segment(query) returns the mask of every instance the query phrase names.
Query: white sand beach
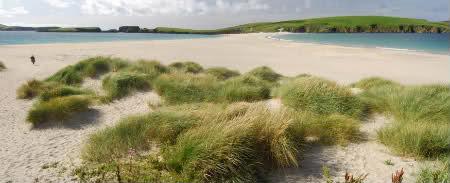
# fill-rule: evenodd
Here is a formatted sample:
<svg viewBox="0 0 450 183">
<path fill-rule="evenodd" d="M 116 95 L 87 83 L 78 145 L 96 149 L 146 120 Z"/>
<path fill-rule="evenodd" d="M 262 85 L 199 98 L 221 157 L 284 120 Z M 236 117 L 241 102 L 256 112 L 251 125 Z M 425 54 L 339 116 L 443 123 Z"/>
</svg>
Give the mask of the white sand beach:
<svg viewBox="0 0 450 183">
<path fill-rule="evenodd" d="M 133 59 L 154 59 L 166 63 L 177 61 L 195 61 L 207 67 L 224 66 L 245 72 L 255 67 L 265 65 L 284 75 L 291 76 L 304 73 L 320 76 L 346 84 L 371 76 L 379 76 L 407 84 L 417 84 L 450 83 L 450 61 L 447 55 L 368 48 L 359 48 L 280 41 L 268 39 L 271 34 L 244 34 L 240 35 L 226 35 L 215 38 L 186 40 L 144 41 L 135 41 L 92 43 L 18 45 L 0 46 L 0 59 L 8 68 L 0 73 L 0 182 L 70 182 L 71 178 L 67 176 L 70 172 L 62 167 L 72 162 L 76 163 L 81 144 L 89 134 L 99 129 L 112 125 L 120 118 L 132 114 L 143 113 L 149 110 L 148 101 L 159 99 L 155 93 L 139 93 L 107 105 L 96 106 L 90 111 L 79 115 L 68 125 L 48 128 L 32 129 L 25 120 L 28 109 L 32 106 L 32 101 L 16 99 L 16 89 L 26 81 L 33 78 L 42 79 L 71 64 L 88 57 L 101 55 Z M 368 142 L 352 145 L 343 149 L 326 150 L 321 153 L 336 160 L 330 166 L 345 162 L 353 170 L 369 167 L 369 180 L 374 180 L 378 176 L 385 175 L 388 180 L 392 170 L 407 166 L 407 173 L 418 171 L 418 163 L 411 159 L 404 159 L 392 154 L 373 139 Z M 297 173 L 302 169 L 288 170 L 288 175 L 295 181 L 308 180 L 315 183 L 321 179 L 298 177 L 306 174 Z M 384 119 L 379 119 L 365 125 L 363 131 L 373 135 L 376 123 L 384 123 Z M 382 161 L 390 159 L 397 165 L 384 169 Z M 32 65 L 28 59 L 33 54 L 37 59 L 37 65 Z M 57 168 L 44 168 L 42 167 L 57 162 Z M 281 177 L 276 180 L 291 182 L 289 178 Z M 414 175 L 410 173 L 405 181 L 410 182 Z M 97 80 L 86 84 L 94 88 Z M 375 161 L 377 165 L 370 169 L 370 163 Z M 370 157 L 374 155 L 380 155 L 379 159 Z M 338 170 L 338 174 L 346 170 Z"/>
</svg>

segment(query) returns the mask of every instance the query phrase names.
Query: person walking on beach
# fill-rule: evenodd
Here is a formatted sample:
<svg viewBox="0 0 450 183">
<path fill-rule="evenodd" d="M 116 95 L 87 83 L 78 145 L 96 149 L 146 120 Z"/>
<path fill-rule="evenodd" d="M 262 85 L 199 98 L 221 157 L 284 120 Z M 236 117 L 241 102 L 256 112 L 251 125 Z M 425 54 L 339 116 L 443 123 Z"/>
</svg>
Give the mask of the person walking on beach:
<svg viewBox="0 0 450 183">
<path fill-rule="evenodd" d="M 35 58 L 33 54 L 30 58 L 31 61 L 34 66 L 35 63 Z"/>
</svg>

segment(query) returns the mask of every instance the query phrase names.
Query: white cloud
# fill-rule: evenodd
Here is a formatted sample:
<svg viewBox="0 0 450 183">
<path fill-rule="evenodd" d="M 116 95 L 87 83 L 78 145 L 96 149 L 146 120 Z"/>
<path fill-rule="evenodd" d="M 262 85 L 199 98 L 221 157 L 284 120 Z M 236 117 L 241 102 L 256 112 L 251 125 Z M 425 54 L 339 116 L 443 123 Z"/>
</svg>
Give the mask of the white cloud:
<svg viewBox="0 0 450 183">
<path fill-rule="evenodd" d="M 8 9 L 4 9 L 0 8 L 0 17 L 13 17 L 17 15 L 24 15 L 29 13 L 23 6 L 19 6 L 17 7 L 10 8 Z"/>
<path fill-rule="evenodd" d="M 50 6 L 58 8 L 66 8 L 74 4 L 74 1 L 72 0 L 46 0 L 44 1 L 50 5 Z"/>
<path fill-rule="evenodd" d="M 252 10 L 265 10 L 269 8 L 269 5 L 260 2 L 260 0 L 235 0 L 232 2 L 228 2 L 221 0 L 212 1 L 202 0 L 85 0 L 81 5 L 83 13 L 93 15 L 121 15 L 142 16 L 146 16 L 166 14 L 203 14 L 213 12 L 238 12 Z"/>
<path fill-rule="evenodd" d="M 237 12 L 253 10 L 265 10 L 269 9 L 269 5 L 264 3 L 262 3 L 258 0 L 238 1 L 231 2 L 222 0 L 216 0 L 216 9 L 223 12 Z"/>
</svg>

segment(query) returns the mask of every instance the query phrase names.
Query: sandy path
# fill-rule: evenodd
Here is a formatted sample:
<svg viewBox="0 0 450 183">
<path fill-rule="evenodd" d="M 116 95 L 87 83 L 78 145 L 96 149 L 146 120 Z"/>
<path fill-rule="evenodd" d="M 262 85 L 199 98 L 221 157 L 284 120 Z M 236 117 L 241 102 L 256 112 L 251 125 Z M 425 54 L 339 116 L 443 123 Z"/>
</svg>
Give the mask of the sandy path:
<svg viewBox="0 0 450 183">
<path fill-rule="evenodd" d="M 343 182 L 346 171 L 356 176 L 366 174 L 368 175 L 364 182 L 375 183 L 387 183 L 391 181 L 391 174 L 402 168 L 405 170 L 404 183 L 414 183 L 421 166 L 419 162 L 409 158 L 400 157 L 393 154 L 383 145 L 376 141 L 376 131 L 388 123 L 386 117 L 378 116 L 373 119 L 363 123 L 360 130 L 367 136 L 367 140 L 360 143 L 352 143 L 345 147 L 335 146 L 315 146 L 305 150 L 300 167 L 277 171 L 273 175 L 272 182 L 306 182 L 317 183 L 324 182 L 322 171 L 322 167 L 325 166 L 329 168 L 334 181 Z M 390 160 L 394 165 L 385 164 L 386 160 Z"/>
</svg>

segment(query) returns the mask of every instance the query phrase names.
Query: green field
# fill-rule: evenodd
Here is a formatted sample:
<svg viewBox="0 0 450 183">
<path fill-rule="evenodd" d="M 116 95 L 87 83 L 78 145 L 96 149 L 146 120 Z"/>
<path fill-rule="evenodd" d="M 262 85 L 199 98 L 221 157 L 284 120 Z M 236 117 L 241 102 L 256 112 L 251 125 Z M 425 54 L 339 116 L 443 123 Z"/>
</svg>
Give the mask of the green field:
<svg viewBox="0 0 450 183">
<path fill-rule="evenodd" d="M 443 22 L 432 22 L 422 19 L 401 18 L 395 17 L 373 16 L 343 16 L 341 17 L 332 17 L 297 20 L 274 22 L 267 22 L 246 24 L 227 28 L 212 30 L 197 30 L 176 28 L 160 27 L 156 28 L 154 32 L 163 33 L 181 33 L 204 34 L 223 34 L 244 33 L 267 32 L 277 32 L 281 31 L 294 32 L 369 32 L 415 32 L 419 33 L 430 32 L 438 33 L 445 32 L 449 32 L 449 27 L 447 23 Z"/>
</svg>

